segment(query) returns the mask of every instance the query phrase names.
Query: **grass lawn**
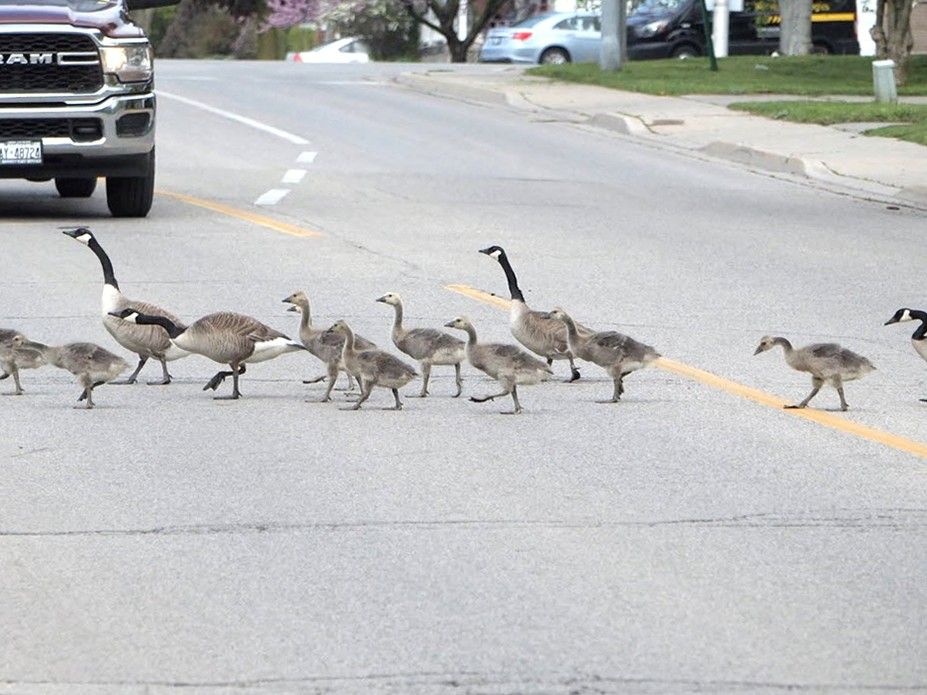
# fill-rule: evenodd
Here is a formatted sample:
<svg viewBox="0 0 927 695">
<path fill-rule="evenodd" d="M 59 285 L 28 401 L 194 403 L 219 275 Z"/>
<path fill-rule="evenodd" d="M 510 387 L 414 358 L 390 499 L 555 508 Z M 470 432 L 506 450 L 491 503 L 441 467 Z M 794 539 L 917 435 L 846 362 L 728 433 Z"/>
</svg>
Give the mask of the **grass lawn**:
<svg viewBox="0 0 927 695">
<path fill-rule="evenodd" d="M 811 56 L 795 57 L 738 56 L 719 59 L 719 72 L 713 73 L 709 70 L 707 58 L 680 60 L 632 61 L 620 72 L 603 72 L 594 64 L 569 64 L 557 66 L 542 66 L 528 70 L 529 74 L 568 81 L 660 95 L 703 94 L 789 94 L 813 96 L 828 95 L 871 95 L 873 91 L 871 65 L 872 58 L 856 56 Z M 927 95 L 927 56 L 911 56 L 907 86 L 898 90 L 901 95 Z"/>
<path fill-rule="evenodd" d="M 888 136 L 910 141 L 927 146 L 927 106 L 923 105 L 800 101 L 777 101 L 773 102 L 743 102 L 731 104 L 729 108 L 745 111 L 775 119 L 826 125 L 837 123 L 868 122 L 904 123 L 866 131 L 867 135 Z"/>
</svg>

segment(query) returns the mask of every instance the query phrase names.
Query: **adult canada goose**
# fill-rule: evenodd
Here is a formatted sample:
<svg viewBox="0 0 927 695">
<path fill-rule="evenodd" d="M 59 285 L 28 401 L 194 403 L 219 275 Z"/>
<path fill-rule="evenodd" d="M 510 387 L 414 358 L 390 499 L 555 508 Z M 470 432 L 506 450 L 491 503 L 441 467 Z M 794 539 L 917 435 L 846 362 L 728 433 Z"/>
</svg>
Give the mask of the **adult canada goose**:
<svg viewBox="0 0 927 695">
<path fill-rule="evenodd" d="M 447 327 L 465 331 L 468 336 L 466 351 L 468 360 L 473 367 L 482 371 L 503 385 L 505 389 L 502 393 L 481 397 L 470 397 L 471 401 L 481 403 L 511 394 L 514 404 L 514 415 L 522 412 L 517 393 L 517 385 L 535 384 L 548 379 L 552 374 L 551 368 L 514 345 L 489 343 L 483 344 L 478 343 L 476 330 L 468 318 L 458 317 L 443 325 Z"/>
<path fill-rule="evenodd" d="M 403 304 L 399 294 L 390 292 L 380 297 L 375 301 L 391 305 L 394 309 L 394 321 L 391 335 L 394 345 L 401 351 L 419 362 L 422 371 L 423 381 L 420 397 L 427 397 L 431 369 L 433 365 L 454 365 L 457 390 L 454 397 L 459 397 L 462 391 L 461 362 L 465 360 L 465 342 L 442 331 L 430 328 L 420 328 L 408 329 L 403 326 Z"/>
<path fill-rule="evenodd" d="M 293 305 L 287 310 L 301 313 L 299 332 L 300 340 L 309 352 L 326 364 L 327 369 L 328 387 L 321 402 L 331 401 L 331 395 L 339 371 L 344 371 L 349 383 L 349 390 L 353 388 L 353 378 L 344 365 L 342 357 L 344 338 L 340 333 L 330 333 L 325 329 L 318 329 L 313 326 L 309 299 L 304 292 L 298 291 L 281 301 Z M 356 350 L 365 350 L 377 347 L 374 343 L 358 335 L 354 337 Z M 320 377 L 303 381 L 308 384 L 315 383 L 327 377 Z"/>
<path fill-rule="evenodd" d="M 860 378 L 875 369 L 874 365 L 866 358 L 832 343 L 812 344 L 796 350 L 787 339 L 780 337 L 764 336 L 753 354 L 757 355 L 779 345 L 784 349 L 786 363 L 795 370 L 811 373 L 813 390 L 800 404 L 784 406 L 788 409 L 805 408 L 813 397 L 818 393 L 823 384 L 827 383 L 836 389 L 840 398 L 841 410 L 846 412 L 848 405 L 844 396 L 843 383 Z"/>
<path fill-rule="evenodd" d="M 12 341 L 14 346 L 40 353 L 46 363 L 65 370 L 75 375 L 83 389 L 78 401 L 86 401 L 86 409 L 94 408 L 92 393 L 96 387 L 113 380 L 128 368 L 129 364 L 122 358 L 93 343 L 77 342 L 55 347 L 27 340 L 18 334 Z"/>
<path fill-rule="evenodd" d="M 360 398 L 351 409 L 359 410 L 363 402 L 367 401 L 375 385 L 392 390 L 395 401 L 395 410 L 402 410 L 398 389 L 404 386 L 417 376 L 415 369 L 389 353 L 375 348 L 362 351 L 356 349 L 355 336 L 352 330 L 346 322 L 339 320 L 327 330 L 344 336 L 343 357 L 346 368 L 357 377 L 361 388 Z"/>
<path fill-rule="evenodd" d="M 501 247 L 494 245 L 479 251 L 496 259 L 505 273 L 511 298 L 510 319 L 510 328 L 513 335 L 519 342 L 531 351 L 546 359 L 549 367 L 554 360 L 568 359 L 572 375 L 568 382 L 578 381 L 581 375 L 574 362 L 574 357 L 569 348 L 565 324 L 551 317 L 549 313 L 530 309 L 525 302 L 514 272 L 505 252 Z M 577 330 L 582 334 L 591 334 L 593 331 L 577 323 Z"/>
<path fill-rule="evenodd" d="M 123 321 L 116 316 L 123 310 L 132 309 L 144 315 L 161 316 L 180 328 L 185 327 L 175 315 L 154 304 L 129 299 L 121 293 L 110 259 L 91 231 L 85 227 L 65 230 L 64 234 L 89 247 L 99 259 L 103 273 L 103 287 L 101 299 L 101 309 L 104 327 L 122 347 L 138 355 L 139 361 L 135 370 L 122 384 L 134 384 L 139 373 L 149 358 L 156 358 L 162 365 L 162 380 L 148 383 L 152 385 L 168 385 L 172 380 L 167 368 L 167 362 L 187 356 L 189 353 L 173 345 L 167 334 L 161 327 L 153 325 L 138 325 Z"/>
<path fill-rule="evenodd" d="M 911 339 L 913 347 L 920 357 L 927 361 L 927 312 L 905 308 L 901 308 L 883 325 L 890 325 L 901 322 L 912 321 L 920 321 L 920 325 L 914 332 Z M 920 402 L 927 402 L 927 398 L 921 398 Z"/>
<path fill-rule="evenodd" d="M 166 331 L 174 345 L 187 352 L 201 355 L 221 364 L 229 364 L 231 371 L 220 371 L 202 388 L 216 390 L 228 375 L 233 377 L 233 390 L 230 396 L 216 397 L 221 400 L 240 398 L 239 375 L 245 372 L 245 364 L 263 362 L 287 353 L 306 349 L 302 344 L 248 316 L 231 312 L 217 312 L 198 319 L 188 327 L 178 326 L 165 317 L 142 314 L 133 309 L 126 309 L 119 313 L 120 318 L 132 323 L 160 326 Z"/>
<path fill-rule="evenodd" d="M 40 351 L 28 345 L 26 339 L 18 331 L 7 329 L 0 329 L 0 368 L 2 372 L 0 381 L 12 376 L 14 380 L 15 390 L 3 395 L 22 395 L 24 392 L 21 386 L 19 375 L 19 370 L 37 368 L 46 364 L 44 357 Z"/>
<path fill-rule="evenodd" d="M 623 378 L 629 374 L 650 364 L 660 357 L 655 349 L 615 331 L 598 332 L 582 336 L 578 331 L 574 320 L 562 309 L 558 308 L 551 312 L 551 316 L 561 321 L 566 325 L 570 350 L 575 357 L 592 362 L 605 369 L 614 380 L 614 389 L 612 399 L 600 403 L 617 403 L 624 391 Z"/>
</svg>

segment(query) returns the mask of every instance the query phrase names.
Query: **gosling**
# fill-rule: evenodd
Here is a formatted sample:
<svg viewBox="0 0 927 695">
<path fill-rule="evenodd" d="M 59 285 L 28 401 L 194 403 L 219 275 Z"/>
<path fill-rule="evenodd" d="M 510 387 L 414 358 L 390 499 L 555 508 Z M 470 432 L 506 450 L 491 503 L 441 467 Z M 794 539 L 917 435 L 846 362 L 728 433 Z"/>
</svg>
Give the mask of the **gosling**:
<svg viewBox="0 0 927 695">
<path fill-rule="evenodd" d="M 429 395 L 428 388 L 432 365 L 446 366 L 453 365 L 455 369 L 456 392 L 454 398 L 460 397 L 462 390 L 461 364 L 465 359 L 465 342 L 442 331 L 430 328 L 418 328 L 408 329 L 403 326 L 403 303 L 399 294 L 391 292 L 380 297 L 375 301 L 390 305 L 394 308 L 394 321 L 391 335 L 394 345 L 401 351 L 419 362 L 422 372 L 423 383 L 419 397 L 424 398 Z"/>
<path fill-rule="evenodd" d="M 471 402 L 481 403 L 511 394 L 515 410 L 502 414 L 521 414 L 523 410 L 518 399 L 517 386 L 537 384 L 550 378 L 553 374 L 551 368 L 514 345 L 490 343 L 482 344 L 478 343 L 476 330 L 468 318 L 458 317 L 443 325 L 467 332 L 468 338 L 466 352 L 470 364 L 502 384 L 505 390 L 500 393 L 482 397 L 470 397 Z"/>
<path fill-rule="evenodd" d="M 786 363 L 795 370 L 811 373 L 812 377 L 812 391 L 803 401 L 796 405 L 786 405 L 785 409 L 804 409 L 825 383 L 836 389 L 840 399 L 841 411 L 847 411 L 849 407 L 845 399 L 843 387 L 844 382 L 858 379 L 876 369 L 868 359 L 836 344 L 830 343 L 812 344 L 796 350 L 787 339 L 780 337 L 764 336 L 753 354 L 757 355 L 779 345 L 784 349 Z"/>
<path fill-rule="evenodd" d="M 344 339 L 342 356 L 346 369 L 358 379 L 361 389 L 360 398 L 350 410 L 359 410 L 361 406 L 369 397 L 375 385 L 392 390 L 395 401 L 394 410 L 401 410 L 403 406 L 400 399 L 398 389 L 404 386 L 417 376 L 415 369 L 396 357 L 384 351 L 377 349 L 358 351 L 355 344 L 355 334 L 345 321 L 340 320 L 328 329 L 329 333 L 342 335 Z"/>
<path fill-rule="evenodd" d="M 0 368 L 2 372 L 0 381 L 12 376 L 14 380 L 15 390 L 3 395 L 22 395 L 24 391 L 21 386 L 19 373 L 19 369 L 33 369 L 46 365 L 45 360 L 41 352 L 26 345 L 24 336 L 15 330 L 0 329 Z M 13 340 L 18 337 L 22 339 L 19 345 L 14 345 Z"/>
<path fill-rule="evenodd" d="M 600 403 L 617 403 L 624 392 L 623 381 L 624 377 L 652 363 L 660 357 L 659 353 L 653 348 L 618 332 L 611 331 L 591 333 L 580 333 L 574 320 L 562 308 L 557 308 L 550 313 L 551 318 L 560 320 L 566 325 L 569 350 L 576 357 L 593 363 L 604 368 L 613 379 L 614 385 L 612 399 L 596 401 Z"/>
<path fill-rule="evenodd" d="M 19 334 L 12 341 L 14 346 L 38 352 L 48 364 L 68 371 L 77 377 L 77 381 L 83 388 L 78 401 L 86 401 L 85 408 L 90 409 L 95 407 L 92 394 L 96 387 L 112 381 L 129 368 L 129 364 L 122 358 L 93 343 L 78 342 L 54 347 L 26 340 Z"/>
</svg>

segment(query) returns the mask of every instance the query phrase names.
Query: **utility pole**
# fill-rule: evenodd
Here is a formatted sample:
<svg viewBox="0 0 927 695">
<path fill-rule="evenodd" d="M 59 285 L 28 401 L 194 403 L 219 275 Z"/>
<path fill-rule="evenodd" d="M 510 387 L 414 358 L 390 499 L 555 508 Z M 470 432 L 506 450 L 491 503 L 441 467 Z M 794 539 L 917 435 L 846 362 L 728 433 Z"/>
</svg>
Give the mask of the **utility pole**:
<svg viewBox="0 0 927 695">
<path fill-rule="evenodd" d="M 599 57 L 599 65 L 602 71 L 620 71 L 623 67 L 625 36 L 623 32 L 626 32 L 626 0 L 602 0 L 601 9 L 601 41 Z"/>
</svg>

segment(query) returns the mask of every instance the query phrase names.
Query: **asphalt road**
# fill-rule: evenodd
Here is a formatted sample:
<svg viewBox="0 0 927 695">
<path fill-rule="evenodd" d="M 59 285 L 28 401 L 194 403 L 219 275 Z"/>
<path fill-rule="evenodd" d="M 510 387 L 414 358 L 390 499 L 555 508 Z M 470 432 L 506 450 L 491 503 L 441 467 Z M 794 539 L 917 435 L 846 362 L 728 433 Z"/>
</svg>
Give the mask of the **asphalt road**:
<svg viewBox="0 0 927 695">
<path fill-rule="evenodd" d="M 59 201 L 51 184 L 4 181 L 0 198 L 0 323 L 47 342 L 91 340 L 117 350 L 99 320 L 100 268 L 93 254 L 55 229 L 62 224 L 87 223 L 109 251 L 124 293 L 167 306 L 189 320 L 218 309 L 242 310 L 295 335 L 296 321 L 279 300 L 299 288 L 309 292 L 319 324 L 344 318 L 365 335 L 389 346 L 390 308 L 372 301 L 387 290 L 403 294 L 409 324 L 436 326 L 462 313 L 472 317 L 482 339 L 511 340 L 504 310 L 445 288 L 452 283 L 505 295 L 503 272 L 477 249 L 493 243 L 506 247 L 532 306 L 564 305 L 589 326 L 626 331 L 672 359 L 792 402 L 807 394 L 809 379 L 787 368 L 780 352 L 751 356 L 763 334 L 785 335 L 797 344 L 834 339 L 872 359 L 879 371 L 846 386 L 851 411 L 815 422 L 667 370 L 651 369 L 630 377 L 622 404 L 598 405 L 612 388 L 601 369 L 586 364 L 581 382 L 523 388 L 521 417 L 501 417 L 508 404 L 453 401 L 453 370 L 436 368 L 431 399 L 414 399 L 418 383 L 408 386 L 404 412 L 386 412 L 391 396 L 379 390 L 360 414 L 314 403 L 324 388 L 299 382 L 322 371 L 309 355 L 290 355 L 248 369 L 239 402 L 216 402 L 199 388 L 216 366 L 199 356 L 172 363 L 173 386 L 102 386 L 95 411 L 73 410 L 79 390 L 67 373 L 47 369 L 23 374 L 27 396 L 0 401 L 0 693 L 22 694 L 308 693 L 867 692 L 927 689 L 927 462 L 921 442 L 927 442 L 927 368 L 910 347 L 912 325 L 882 327 L 897 308 L 923 302 L 923 212 L 859 200 L 729 165 L 637 145 L 630 138 L 496 108 L 422 95 L 391 83 L 401 66 L 355 67 L 160 61 L 159 196 L 145 221 L 110 219 L 101 191 L 91 201 Z M 464 394 L 486 393 L 497 386 L 468 369 Z M 835 409 L 837 394 L 826 389 L 813 404 Z M 254 205 L 272 190 L 287 190 L 275 205 Z"/>
</svg>

